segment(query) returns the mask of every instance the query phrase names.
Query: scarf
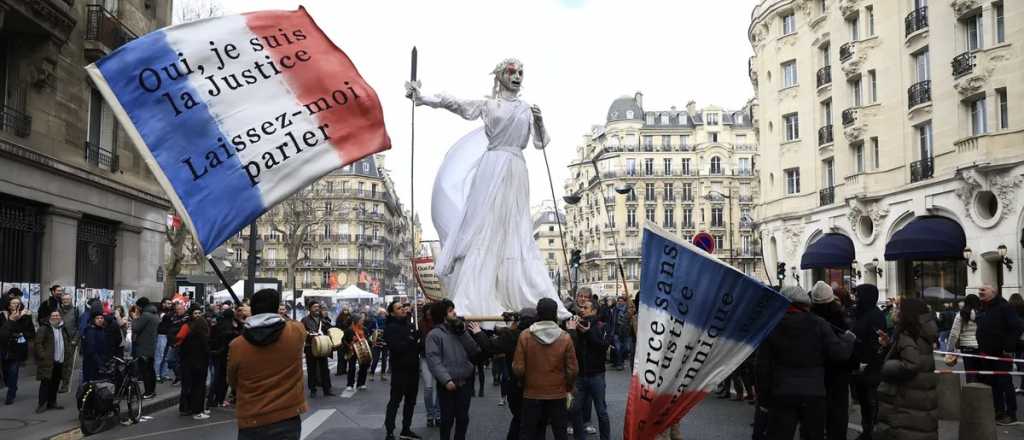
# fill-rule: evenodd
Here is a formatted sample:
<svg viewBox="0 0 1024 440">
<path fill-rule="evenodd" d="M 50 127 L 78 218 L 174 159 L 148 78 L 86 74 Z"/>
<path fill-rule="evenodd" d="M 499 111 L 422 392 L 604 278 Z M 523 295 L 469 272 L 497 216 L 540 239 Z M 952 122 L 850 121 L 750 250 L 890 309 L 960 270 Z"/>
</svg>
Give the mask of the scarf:
<svg viewBox="0 0 1024 440">
<path fill-rule="evenodd" d="M 64 363 L 64 340 L 62 330 L 63 325 L 62 323 L 55 326 L 51 325 L 50 327 L 52 328 L 54 339 L 54 353 L 53 355 L 54 363 Z"/>
</svg>

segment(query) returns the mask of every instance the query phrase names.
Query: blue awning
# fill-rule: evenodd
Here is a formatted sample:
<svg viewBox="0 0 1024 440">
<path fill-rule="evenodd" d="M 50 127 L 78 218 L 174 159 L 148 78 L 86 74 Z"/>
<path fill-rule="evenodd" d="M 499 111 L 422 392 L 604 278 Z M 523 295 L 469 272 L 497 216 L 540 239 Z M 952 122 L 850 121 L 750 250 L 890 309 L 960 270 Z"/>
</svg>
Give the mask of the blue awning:
<svg viewBox="0 0 1024 440">
<path fill-rule="evenodd" d="M 894 234 L 887 244 L 884 256 L 886 260 L 907 260 L 928 261 L 959 260 L 963 258 L 963 252 L 966 246 L 966 238 L 962 227 L 955 221 L 945 217 L 935 216 L 928 216 L 915 219 Z"/>
<path fill-rule="evenodd" d="M 850 238 L 844 235 L 836 233 L 828 233 L 808 246 L 802 257 L 801 264 L 801 269 L 825 268 L 847 268 L 851 266 L 855 258 L 854 244 Z"/>
</svg>

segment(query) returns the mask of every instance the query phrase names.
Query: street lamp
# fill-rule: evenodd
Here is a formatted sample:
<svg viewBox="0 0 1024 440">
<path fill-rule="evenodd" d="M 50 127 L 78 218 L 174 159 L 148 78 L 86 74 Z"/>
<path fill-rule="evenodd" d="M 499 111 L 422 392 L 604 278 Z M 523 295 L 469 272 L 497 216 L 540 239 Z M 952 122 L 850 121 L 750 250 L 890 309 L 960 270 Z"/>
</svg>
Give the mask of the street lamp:
<svg viewBox="0 0 1024 440">
<path fill-rule="evenodd" d="M 978 269 L 977 263 L 972 259 L 973 254 L 972 250 L 968 247 L 963 250 L 963 258 L 967 261 L 966 265 L 971 269 L 972 273 L 976 272 Z"/>
<path fill-rule="evenodd" d="M 872 262 L 872 266 L 869 270 L 873 271 L 877 277 L 882 277 L 883 273 L 883 271 L 880 266 L 880 262 L 879 262 L 878 258 L 873 258 Z"/>
<path fill-rule="evenodd" d="M 997 249 L 1003 263 L 1009 271 L 1013 271 L 1013 260 L 1008 257 L 1007 256 L 1008 249 L 1006 245 L 1000 244 Z"/>
</svg>

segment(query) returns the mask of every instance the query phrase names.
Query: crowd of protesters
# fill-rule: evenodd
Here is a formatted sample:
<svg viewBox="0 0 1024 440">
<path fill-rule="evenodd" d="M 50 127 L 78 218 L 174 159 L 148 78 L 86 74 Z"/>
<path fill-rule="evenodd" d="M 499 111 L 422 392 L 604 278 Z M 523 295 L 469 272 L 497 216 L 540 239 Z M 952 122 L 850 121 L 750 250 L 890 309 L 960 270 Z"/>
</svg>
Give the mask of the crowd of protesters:
<svg viewBox="0 0 1024 440">
<path fill-rule="evenodd" d="M 62 408 L 57 396 L 68 391 L 76 356 L 81 356 L 82 382 L 105 378 L 104 367 L 113 356 L 132 356 L 139 367 L 145 399 L 154 398 L 158 381 L 181 385 L 180 414 L 199 420 L 208 419 L 210 407 L 235 405 L 240 439 L 300 438 L 300 414 L 307 409 L 303 379 L 313 396 L 335 396 L 327 359 L 337 357 L 338 375 L 347 376 L 346 393 L 361 390 L 375 377 L 391 385 L 385 420 L 386 439 L 420 439 L 412 429 L 412 414 L 421 394 L 429 428 L 437 428 L 441 439 L 466 439 L 472 398 L 484 396 L 484 366 L 490 364 L 499 402 L 512 413 L 506 439 L 541 439 L 549 429 L 555 439 L 612 438 L 606 399 L 605 371 L 631 367 L 636 334 L 635 306 L 624 297 L 602 300 L 585 288 L 564 302 L 574 317 L 560 322 L 555 301 L 548 299 L 506 316 L 506 323 L 487 330 L 458 316 L 450 300 L 418 305 L 418 327 L 413 323 L 413 305 L 396 301 L 378 310 L 342 308 L 333 322 L 323 305 L 311 300 L 301 321 L 292 321 L 276 290 L 260 290 L 250 304 L 189 305 L 165 299 L 158 304 L 142 297 L 126 312 L 91 299 L 80 309 L 55 285 L 35 313 L 26 308 L 20 290 L 6 292 L 0 305 L 0 362 L 8 406 L 17 399 L 19 368 L 33 352 L 39 384 L 38 412 Z M 962 361 L 966 371 L 1011 371 L 1013 363 L 965 356 L 1019 357 L 1024 350 L 1024 300 L 1017 294 L 1006 300 L 988 285 L 958 304 L 941 304 L 933 308 L 919 298 L 888 300 L 879 308 L 879 290 L 869 283 L 856 286 L 851 292 L 818 281 L 809 292 L 793 285 L 780 290 L 791 304 L 780 322 L 755 353 L 719 385 L 718 396 L 754 404 L 753 439 L 792 439 L 798 431 L 803 439 L 846 439 L 851 399 L 860 411 L 861 439 L 937 439 L 935 350 L 951 352 L 943 359 L 950 367 Z M 983 382 L 991 387 L 996 424 L 1017 424 L 1017 394 L 1024 391 L 1007 375 L 965 374 L 966 382 Z M 332 327 L 344 331 L 341 347 L 325 356 L 313 356 L 314 337 L 328 335 Z M 675 426 L 663 438 L 681 439 Z"/>
</svg>

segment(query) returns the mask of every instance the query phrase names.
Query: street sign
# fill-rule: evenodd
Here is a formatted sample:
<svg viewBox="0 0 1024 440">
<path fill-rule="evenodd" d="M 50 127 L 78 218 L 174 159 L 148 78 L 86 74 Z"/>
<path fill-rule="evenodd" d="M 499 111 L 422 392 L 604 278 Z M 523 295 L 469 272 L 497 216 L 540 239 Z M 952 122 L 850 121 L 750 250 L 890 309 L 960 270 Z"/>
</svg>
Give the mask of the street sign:
<svg viewBox="0 0 1024 440">
<path fill-rule="evenodd" d="M 715 249 L 715 241 L 714 237 L 710 234 L 702 231 L 694 235 L 692 239 L 692 243 L 703 250 L 708 253 L 714 253 Z"/>
</svg>

